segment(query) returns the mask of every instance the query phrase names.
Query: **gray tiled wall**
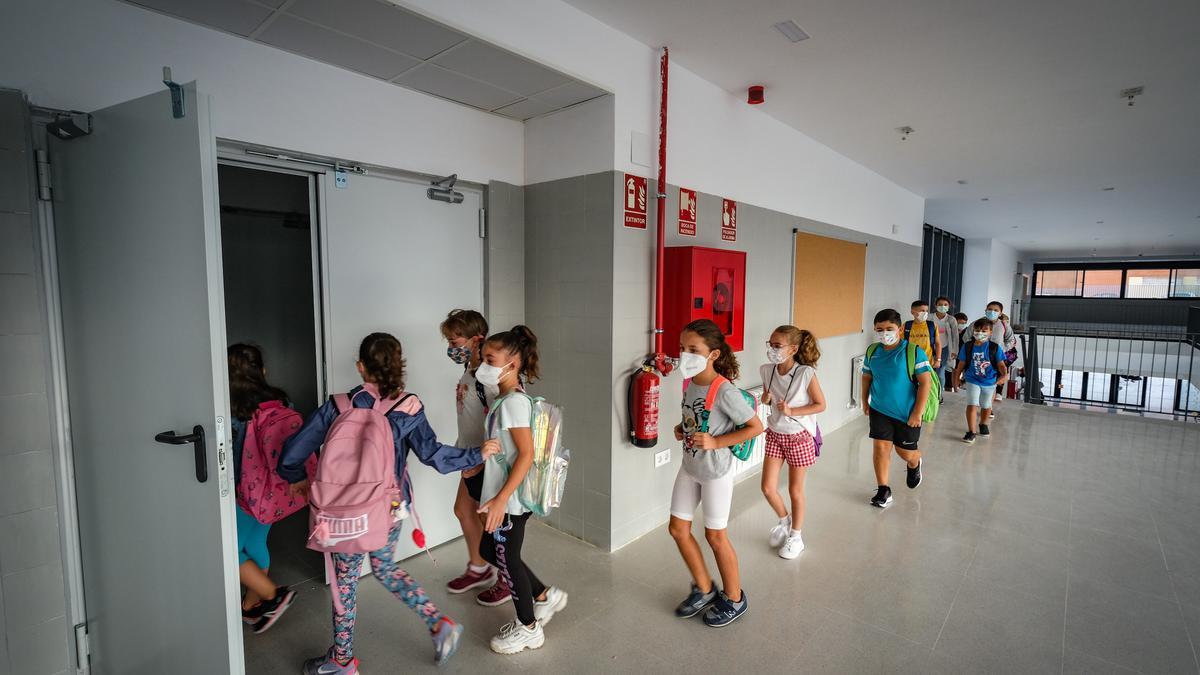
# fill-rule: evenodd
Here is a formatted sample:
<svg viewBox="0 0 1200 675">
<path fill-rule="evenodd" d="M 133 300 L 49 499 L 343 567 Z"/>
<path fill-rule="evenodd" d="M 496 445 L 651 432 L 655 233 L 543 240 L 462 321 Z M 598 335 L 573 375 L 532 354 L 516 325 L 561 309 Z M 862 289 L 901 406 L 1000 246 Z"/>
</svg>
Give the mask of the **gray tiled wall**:
<svg viewBox="0 0 1200 675">
<path fill-rule="evenodd" d="M 612 352 L 609 327 L 613 318 L 613 258 L 612 235 L 614 188 L 612 172 L 534 184 L 525 187 L 525 312 L 528 325 L 539 335 L 543 377 L 533 390 L 565 407 L 564 437 L 573 454 L 564 504 L 546 519 L 552 526 L 606 549 L 610 546 L 611 450 L 608 431 L 614 397 L 603 374 L 611 370 Z"/>
<path fill-rule="evenodd" d="M 523 187 L 492 180 L 488 185 L 487 204 L 487 267 L 488 311 L 489 325 L 495 332 L 525 322 L 525 199 Z"/>
<path fill-rule="evenodd" d="M 51 440 L 51 424 L 47 382 L 48 352 L 39 252 L 33 211 L 32 166 L 27 113 L 23 99 L 18 92 L 0 90 L 0 674 L 36 675 L 63 672 L 71 665 L 68 658 L 65 596 Z"/>
<path fill-rule="evenodd" d="M 790 321 L 793 229 L 868 244 L 863 323 L 865 329 L 876 311 L 889 306 L 905 310 L 918 292 L 920 248 L 910 245 L 745 204 L 738 204 L 738 234 L 735 243 L 720 240 L 721 196 L 699 193 L 697 237 L 678 235 L 678 187 L 667 188 L 667 246 L 696 245 L 747 251 L 746 350 L 737 354 L 742 367 L 741 387 L 757 386 L 757 368 L 764 360 L 762 345 L 776 326 Z M 656 213 L 652 203 L 647 230 L 624 229 L 622 214 L 614 214 L 612 376 L 618 414 L 612 421 L 612 507 L 611 548 L 619 548 L 668 520 L 670 491 L 681 462 L 679 448 L 669 432 L 678 419 L 681 394 L 679 375 L 671 375 L 663 384 L 660 405 L 660 440 L 656 449 L 637 449 L 627 442 L 625 401 L 628 379 L 636 362 L 651 350 L 650 330 L 653 310 L 653 280 Z M 870 332 L 820 339 L 823 354 L 818 370 L 829 408 L 819 419 L 824 430 L 833 430 L 858 414 L 846 407 L 850 394 L 850 358 L 864 352 Z M 653 465 L 653 453 L 672 447 L 671 463 L 657 469 Z M 621 173 L 609 173 L 614 201 L 622 194 Z M 656 183 L 650 180 L 650 193 L 655 195 Z M 679 336 L 665 335 L 667 341 L 677 340 Z"/>
</svg>

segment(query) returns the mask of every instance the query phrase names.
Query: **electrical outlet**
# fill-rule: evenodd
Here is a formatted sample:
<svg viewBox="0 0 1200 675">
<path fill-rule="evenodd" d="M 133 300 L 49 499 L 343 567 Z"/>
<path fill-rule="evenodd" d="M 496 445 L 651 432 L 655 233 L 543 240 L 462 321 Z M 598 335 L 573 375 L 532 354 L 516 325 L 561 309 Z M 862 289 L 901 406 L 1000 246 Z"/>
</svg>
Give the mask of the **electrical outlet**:
<svg viewBox="0 0 1200 675">
<path fill-rule="evenodd" d="M 655 468 L 663 466 L 669 463 L 671 458 L 671 450 L 667 448 L 655 454 L 654 458 L 655 460 Z"/>
</svg>

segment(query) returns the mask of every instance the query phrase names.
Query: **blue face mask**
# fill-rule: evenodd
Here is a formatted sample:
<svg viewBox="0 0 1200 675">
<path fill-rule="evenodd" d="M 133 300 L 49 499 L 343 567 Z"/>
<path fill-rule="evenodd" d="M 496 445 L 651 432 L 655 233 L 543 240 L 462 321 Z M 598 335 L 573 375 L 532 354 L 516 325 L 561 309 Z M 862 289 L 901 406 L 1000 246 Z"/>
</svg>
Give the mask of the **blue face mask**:
<svg viewBox="0 0 1200 675">
<path fill-rule="evenodd" d="M 985 317 L 990 320 L 994 321 L 999 318 L 999 312 L 995 310 L 987 310 L 985 313 Z"/>
</svg>

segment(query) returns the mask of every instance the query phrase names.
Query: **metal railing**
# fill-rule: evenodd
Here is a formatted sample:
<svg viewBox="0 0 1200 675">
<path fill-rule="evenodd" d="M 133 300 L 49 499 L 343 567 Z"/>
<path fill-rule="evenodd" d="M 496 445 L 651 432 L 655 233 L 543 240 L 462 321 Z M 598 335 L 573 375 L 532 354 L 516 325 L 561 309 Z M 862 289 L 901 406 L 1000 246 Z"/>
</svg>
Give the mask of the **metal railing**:
<svg viewBox="0 0 1200 675">
<path fill-rule="evenodd" d="M 1027 403 L 1065 405 L 1112 409 L 1168 418 L 1200 421 L 1200 332 L 1169 329 L 1127 329 L 1030 325 L 1018 331 L 1021 360 L 1016 366 L 1022 378 L 1022 399 Z"/>
</svg>

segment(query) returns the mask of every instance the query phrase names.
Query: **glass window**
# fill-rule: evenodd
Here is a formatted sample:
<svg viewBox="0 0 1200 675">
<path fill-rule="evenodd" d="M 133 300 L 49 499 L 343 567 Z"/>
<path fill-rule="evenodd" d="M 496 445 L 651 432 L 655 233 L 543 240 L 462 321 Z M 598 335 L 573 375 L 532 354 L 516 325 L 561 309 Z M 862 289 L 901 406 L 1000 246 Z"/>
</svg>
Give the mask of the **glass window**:
<svg viewBox="0 0 1200 675">
<path fill-rule="evenodd" d="M 1082 388 L 1083 374 L 1081 371 L 1063 370 L 1062 369 L 1058 389 L 1058 396 L 1065 398 L 1079 399 L 1082 398 Z"/>
<path fill-rule="evenodd" d="M 1038 375 L 1041 392 L 1044 397 L 1054 397 L 1058 395 L 1055 389 L 1055 381 L 1056 371 L 1053 369 L 1043 368 L 1039 368 Z"/>
<path fill-rule="evenodd" d="M 1180 381 L 1178 394 L 1179 398 L 1176 405 L 1178 410 L 1193 412 L 1200 412 L 1200 389 L 1186 380 Z"/>
<path fill-rule="evenodd" d="M 1121 291 L 1122 270 L 1085 270 L 1084 275 L 1082 296 L 1088 298 L 1119 298 Z"/>
<path fill-rule="evenodd" d="M 1138 376 L 1120 376 L 1118 379 L 1118 391 L 1117 402 L 1124 405 L 1135 406 L 1142 406 L 1142 400 L 1143 379 Z"/>
<path fill-rule="evenodd" d="M 1080 296 L 1082 287 L 1083 274 L 1080 270 L 1047 270 L 1036 272 L 1036 291 L 1038 296 Z"/>
<path fill-rule="evenodd" d="M 1169 297 L 1171 270 L 1167 269 L 1130 269 L 1127 273 L 1126 277 L 1125 298 L 1165 298 Z"/>
<path fill-rule="evenodd" d="M 1170 293 L 1170 297 L 1176 297 L 1193 298 L 1200 297 L 1200 269 L 1176 269 L 1174 272 L 1174 278 Z"/>
<path fill-rule="evenodd" d="M 1105 403 L 1109 402 L 1111 379 L 1110 375 L 1105 373 L 1089 373 L 1086 399 L 1090 401 Z"/>
</svg>

